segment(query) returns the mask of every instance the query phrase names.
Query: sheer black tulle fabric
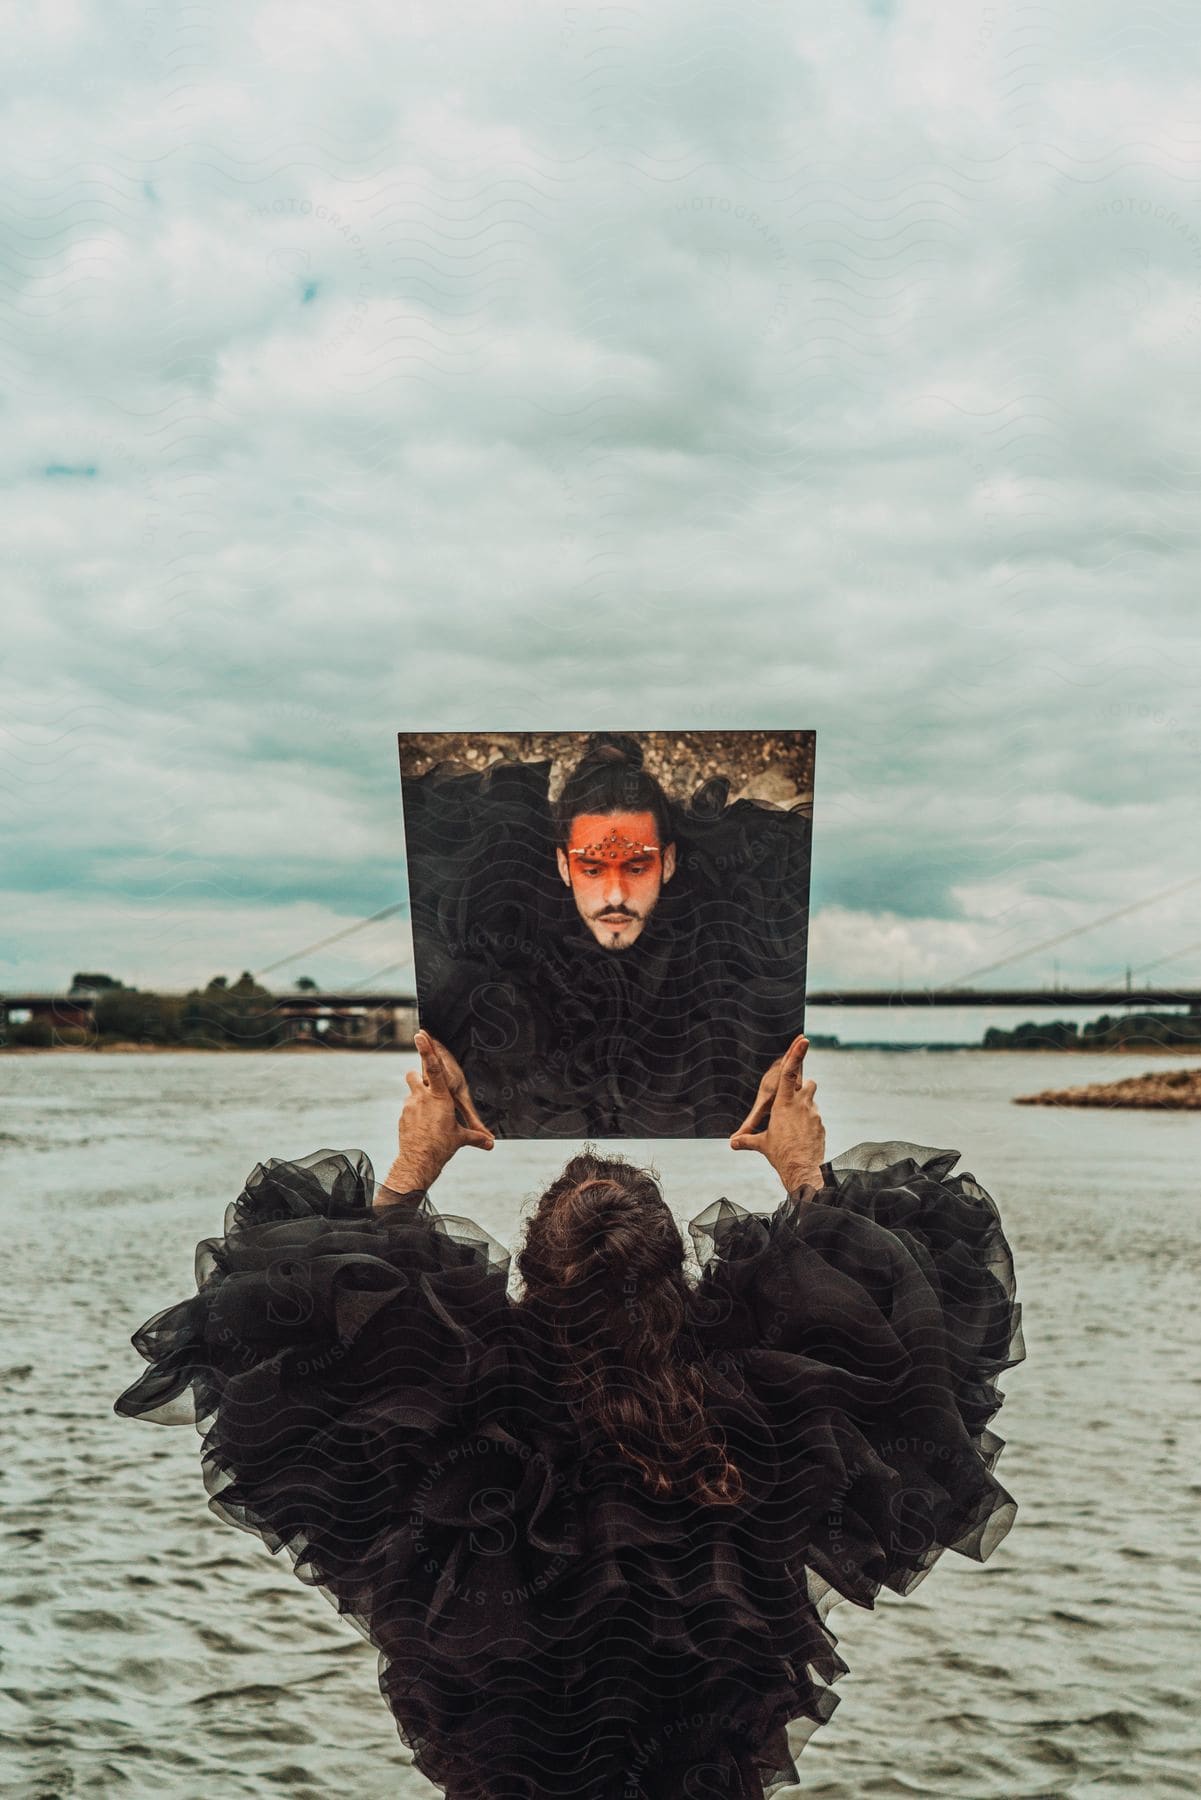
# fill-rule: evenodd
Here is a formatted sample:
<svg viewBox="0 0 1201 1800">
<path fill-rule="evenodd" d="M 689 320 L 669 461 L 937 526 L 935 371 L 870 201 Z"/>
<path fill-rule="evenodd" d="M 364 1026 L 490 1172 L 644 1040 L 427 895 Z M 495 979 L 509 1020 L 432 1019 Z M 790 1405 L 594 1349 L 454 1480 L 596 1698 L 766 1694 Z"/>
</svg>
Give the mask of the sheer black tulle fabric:
<svg viewBox="0 0 1201 1800">
<path fill-rule="evenodd" d="M 736 1510 L 652 1498 L 631 1467 L 576 1433 L 536 1311 L 508 1299 L 509 1252 L 472 1220 L 438 1213 L 425 1195 L 373 1210 L 373 1171 L 361 1151 L 260 1163 L 226 1213 L 224 1234 L 197 1246 L 197 1293 L 154 1315 L 132 1338 L 148 1368 L 114 1403 L 119 1415 L 197 1426 L 210 1509 L 279 1551 L 378 1649 L 379 1685 L 417 1768 L 453 1800 L 691 1800 L 699 1793 L 761 1799 L 798 1776 L 794 1755 L 839 1702 L 830 1685 L 847 1670 L 825 1616 L 840 1597 L 870 1607 L 882 1587 L 908 1594 L 946 1548 L 983 1561 L 1012 1524 L 1015 1503 L 996 1478 L 998 1375 L 1024 1356 L 1012 1261 L 995 1205 L 969 1174 L 951 1174 L 957 1153 L 900 1143 L 858 1146 L 826 1167 L 827 1182 L 759 1215 L 720 1199 L 689 1222 L 701 1269 L 680 1354 L 696 1358 L 747 1496 Z"/>
<path fill-rule="evenodd" d="M 551 763 L 498 762 L 481 773 L 446 762 L 404 783 L 405 828 L 420 1016 L 423 1026 L 450 1047 L 465 1070 L 478 1107 L 498 1137 L 726 1137 L 755 1101 L 759 1074 L 803 1026 L 811 823 L 805 808 L 786 809 L 748 798 L 729 801 L 730 782 L 714 777 L 673 810 L 677 865 L 639 937 L 623 952 L 602 949 L 584 925 L 558 872 L 547 787 Z"/>
</svg>

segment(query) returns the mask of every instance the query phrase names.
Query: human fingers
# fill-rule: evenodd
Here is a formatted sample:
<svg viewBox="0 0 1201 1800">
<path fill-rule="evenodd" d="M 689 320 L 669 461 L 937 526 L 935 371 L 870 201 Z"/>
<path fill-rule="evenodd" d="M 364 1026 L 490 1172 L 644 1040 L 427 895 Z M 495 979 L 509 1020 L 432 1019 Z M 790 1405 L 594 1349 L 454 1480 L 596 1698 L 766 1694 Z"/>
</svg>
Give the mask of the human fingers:
<svg viewBox="0 0 1201 1800">
<path fill-rule="evenodd" d="M 448 1071 L 448 1087 L 454 1099 L 457 1120 L 460 1124 L 492 1136 L 490 1129 L 479 1113 L 467 1082 L 460 1069 L 454 1064 L 454 1071 Z M 442 1060 L 442 1051 L 438 1053 Z M 457 1080 L 453 1077 L 457 1071 Z"/>
<path fill-rule="evenodd" d="M 450 1092 L 444 1067 L 432 1040 L 427 1032 L 419 1031 L 415 1034 L 414 1042 L 420 1056 L 425 1083 L 433 1093 L 443 1095 Z"/>
<path fill-rule="evenodd" d="M 405 1079 L 410 1089 L 410 1093 L 415 1094 L 424 1091 L 424 1084 L 421 1078 L 414 1071 L 408 1071 L 405 1075 Z"/>
<path fill-rule="evenodd" d="M 484 1133 L 490 1139 L 493 1135 L 491 1129 L 482 1118 L 475 1106 L 468 1091 L 463 1090 L 457 1098 L 456 1108 L 460 1123 L 469 1129 Z"/>
<path fill-rule="evenodd" d="M 761 1088 L 751 1108 L 732 1136 L 743 1134 L 758 1130 L 769 1108 L 773 1097 L 773 1093 L 765 1093 Z"/>
<path fill-rule="evenodd" d="M 456 1095 L 466 1084 L 465 1077 L 459 1063 L 447 1046 L 431 1034 L 423 1031 L 421 1035 L 427 1039 L 437 1056 L 443 1068 L 449 1090 Z"/>
<path fill-rule="evenodd" d="M 786 1097 L 795 1090 L 801 1076 L 805 1054 L 808 1048 L 808 1041 L 803 1034 L 798 1034 L 791 1043 L 782 1060 L 779 1081 L 781 1094 Z"/>
<path fill-rule="evenodd" d="M 767 1117 L 778 1089 L 780 1069 L 783 1061 L 783 1057 L 777 1057 L 761 1077 L 755 1100 L 748 1113 L 737 1129 L 741 1132 L 759 1129 Z"/>
<path fill-rule="evenodd" d="M 476 1147 L 489 1151 L 493 1149 L 495 1141 L 493 1134 L 486 1129 L 478 1130 L 460 1127 L 457 1133 L 457 1142 L 458 1146 Z"/>
<path fill-rule="evenodd" d="M 749 1132 L 740 1128 L 729 1139 L 730 1148 L 737 1151 L 746 1150 L 755 1150 L 766 1153 L 763 1132 Z"/>
</svg>

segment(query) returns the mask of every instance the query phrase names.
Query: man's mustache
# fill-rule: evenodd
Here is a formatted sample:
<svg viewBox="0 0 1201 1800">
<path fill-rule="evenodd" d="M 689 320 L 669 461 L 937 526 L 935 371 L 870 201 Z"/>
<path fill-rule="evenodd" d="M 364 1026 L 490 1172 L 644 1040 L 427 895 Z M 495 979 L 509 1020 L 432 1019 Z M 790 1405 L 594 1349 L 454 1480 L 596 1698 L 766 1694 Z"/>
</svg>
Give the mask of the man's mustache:
<svg viewBox="0 0 1201 1800">
<path fill-rule="evenodd" d="M 633 920 L 639 919 L 642 915 L 618 908 L 606 908 L 590 916 L 597 921 L 610 919 L 614 920 L 618 919 Z"/>
</svg>

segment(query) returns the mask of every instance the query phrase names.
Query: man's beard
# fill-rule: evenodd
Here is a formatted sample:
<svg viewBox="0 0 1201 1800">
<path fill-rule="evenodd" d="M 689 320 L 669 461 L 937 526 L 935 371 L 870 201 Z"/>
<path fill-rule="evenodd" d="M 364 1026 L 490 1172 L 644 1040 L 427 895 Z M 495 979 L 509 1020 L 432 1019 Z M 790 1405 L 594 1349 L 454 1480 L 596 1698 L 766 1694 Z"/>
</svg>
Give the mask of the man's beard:
<svg viewBox="0 0 1201 1800">
<path fill-rule="evenodd" d="M 612 941 L 630 925 L 639 924 L 645 932 L 647 915 L 628 913 L 622 913 L 610 924 L 602 916 L 594 916 L 588 921 L 590 930 L 595 935 L 599 931 L 598 941 L 602 947 L 619 953 L 624 950 L 632 947 L 637 938 L 628 943 L 621 943 Z M 638 937 L 643 934 L 640 930 Z"/>
</svg>

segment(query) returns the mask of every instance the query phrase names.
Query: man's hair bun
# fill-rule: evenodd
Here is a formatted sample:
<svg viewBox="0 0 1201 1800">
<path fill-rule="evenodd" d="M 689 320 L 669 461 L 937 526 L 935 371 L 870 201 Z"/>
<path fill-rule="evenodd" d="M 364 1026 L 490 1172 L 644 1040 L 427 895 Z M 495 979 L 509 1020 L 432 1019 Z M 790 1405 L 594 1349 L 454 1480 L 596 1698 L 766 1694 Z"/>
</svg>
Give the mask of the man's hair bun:
<svg viewBox="0 0 1201 1800">
<path fill-rule="evenodd" d="M 627 734 L 598 732 L 589 734 L 580 761 L 576 766 L 577 770 L 602 764 L 624 763 L 635 769 L 641 769 L 643 765 L 643 748 L 635 738 Z"/>
<path fill-rule="evenodd" d="M 642 744 L 634 737 L 623 733 L 595 732 L 588 735 L 578 763 L 573 767 L 552 807 L 557 842 L 562 848 L 569 840 L 573 819 L 581 813 L 600 813 L 650 811 L 654 816 L 662 845 L 674 840 L 674 816 L 671 802 L 656 778 L 644 767 Z"/>
</svg>

